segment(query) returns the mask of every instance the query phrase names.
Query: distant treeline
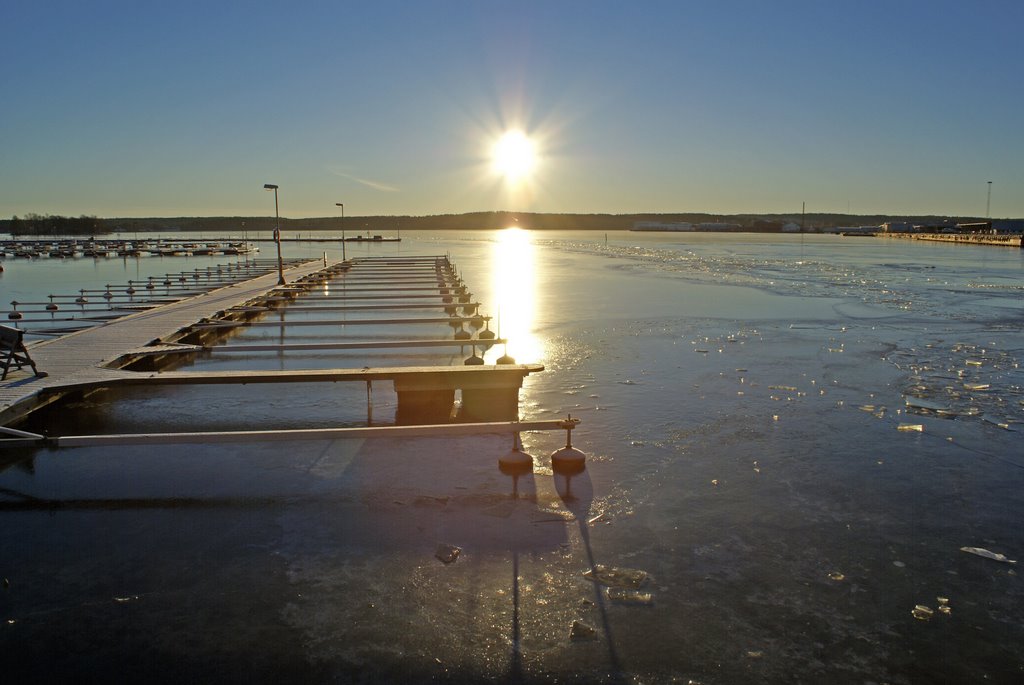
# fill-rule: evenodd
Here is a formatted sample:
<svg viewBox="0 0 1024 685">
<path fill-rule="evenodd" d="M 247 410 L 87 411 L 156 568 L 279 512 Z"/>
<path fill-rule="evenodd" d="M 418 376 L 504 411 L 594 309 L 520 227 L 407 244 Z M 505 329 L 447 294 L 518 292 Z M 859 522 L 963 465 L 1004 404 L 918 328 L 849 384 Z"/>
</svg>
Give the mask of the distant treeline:
<svg viewBox="0 0 1024 685">
<path fill-rule="evenodd" d="M 88 236 L 110 232 L 104 225 L 104 221 L 94 216 L 67 217 L 56 215 L 42 215 L 31 213 L 22 218 L 15 216 L 5 222 L 4 232 L 9 233 L 13 236 L 26 235 L 77 235 Z"/>
<path fill-rule="evenodd" d="M 718 223 L 737 224 L 742 231 L 778 232 L 787 223 L 801 224 L 809 231 L 825 228 L 877 225 L 890 221 L 935 225 L 947 222 L 984 221 L 974 217 L 864 215 L 818 213 L 796 214 L 749 214 L 729 215 L 702 213 L 582 214 L 559 214 L 504 212 L 475 212 L 471 213 L 422 216 L 360 216 L 293 219 L 280 218 L 282 231 L 346 231 L 355 234 L 387 235 L 404 230 L 492 230 L 515 226 L 535 230 L 581 230 L 610 231 L 631 229 L 636 222 L 689 223 Z M 21 235 L 89 235 L 109 233 L 157 232 L 174 233 L 201 231 L 222 235 L 239 235 L 245 232 L 271 232 L 275 226 L 275 217 L 202 217 L 106 219 L 86 216 L 77 218 L 29 214 L 20 219 L 0 220 L 0 232 Z"/>
</svg>

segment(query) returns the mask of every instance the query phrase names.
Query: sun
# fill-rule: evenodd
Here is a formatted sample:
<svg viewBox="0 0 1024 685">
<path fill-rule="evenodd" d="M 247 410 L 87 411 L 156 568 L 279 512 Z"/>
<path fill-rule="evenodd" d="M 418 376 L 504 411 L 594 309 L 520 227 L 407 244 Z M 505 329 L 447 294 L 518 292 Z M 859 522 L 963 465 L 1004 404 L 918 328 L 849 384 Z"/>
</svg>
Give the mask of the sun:
<svg viewBox="0 0 1024 685">
<path fill-rule="evenodd" d="M 527 180 L 533 173 L 537 165 L 538 157 L 535 143 L 523 132 L 519 130 L 510 130 L 501 135 L 492 148 L 492 163 L 494 171 L 508 182 L 513 184 Z"/>
</svg>

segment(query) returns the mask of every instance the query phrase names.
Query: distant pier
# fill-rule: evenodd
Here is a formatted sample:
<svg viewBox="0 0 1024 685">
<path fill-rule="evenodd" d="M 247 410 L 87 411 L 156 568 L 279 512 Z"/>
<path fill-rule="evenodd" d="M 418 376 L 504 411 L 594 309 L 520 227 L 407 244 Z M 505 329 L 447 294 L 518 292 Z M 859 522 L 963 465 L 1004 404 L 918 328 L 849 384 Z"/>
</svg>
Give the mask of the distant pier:
<svg viewBox="0 0 1024 685">
<path fill-rule="evenodd" d="M 7 257 L 32 259 L 49 257 L 59 259 L 158 256 L 164 257 L 179 256 L 245 255 L 259 251 L 250 241 L 220 238 L 206 240 L 202 239 L 156 238 L 131 240 L 120 238 L 65 238 L 57 239 L 36 237 L 31 239 L 14 239 L 0 241 L 0 258 Z"/>
<path fill-rule="evenodd" d="M 1022 248 L 1022 236 L 1015 234 L 985 234 L 963 233 L 892 233 L 880 232 L 875 235 L 879 237 L 950 243 L 965 245 L 983 245 Z"/>
</svg>

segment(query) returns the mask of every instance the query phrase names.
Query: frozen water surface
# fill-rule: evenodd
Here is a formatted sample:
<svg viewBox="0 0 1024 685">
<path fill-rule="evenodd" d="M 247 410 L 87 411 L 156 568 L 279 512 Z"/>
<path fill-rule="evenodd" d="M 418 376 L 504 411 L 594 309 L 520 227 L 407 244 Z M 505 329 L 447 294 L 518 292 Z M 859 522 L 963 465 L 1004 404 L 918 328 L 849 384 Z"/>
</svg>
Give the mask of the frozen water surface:
<svg viewBox="0 0 1024 685">
<path fill-rule="evenodd" d="M 1024 471 L 1021 309 L 1024 261 L 1016 250 L 818 236 L 672 235 L 546 233 L 523 236 L 454 234 L 415 235 L 384 249 L 416 254 L 450 253 L 487 313 L 500 315 L 513 357 L 546 365 L 521 391 L 522 418 L 580 417 L 572 442 L 590 455 L 585 473 L 568 479 L 551 473 L 548 455 L 564 443 L 558 434 L 524 434 L 535 472 L 514 482 L 496 469 L 508 440 L 496 437 L 73 449 L 2 454 L 7 467 L 0 475 L 0 574 L 10 582 L 0 593 L 7 672 L 16 680 L 70 677 L 85 672 L 131 679 L 226 681 L 281 680 L 396 682 L 1020 682 L 1024 599 L 1014 559 L 1024 556 L 1019 520 Z M 358 425 L 366 422 L 366 391 L 337 385 L 174 388 L 95 396 L 42 418 L 55 433 Z M 349 365 L 353 355 L 256 355 L 198 360 L 218 368 L 304 368 Z M 643 573 L 642 586 L 612 593 L 585 574 Z M 374 388 L 374 421 L 393 421 L 394 393 Z M 459 361 L 447 352 L 424 356 L 422 364 Z M 288 246 L 319 257 L 323 246 Z M 448 564 L 436 554 L 458 548 Z M 296 336 L 330 335 L 300 328 Z"/>
</svg>

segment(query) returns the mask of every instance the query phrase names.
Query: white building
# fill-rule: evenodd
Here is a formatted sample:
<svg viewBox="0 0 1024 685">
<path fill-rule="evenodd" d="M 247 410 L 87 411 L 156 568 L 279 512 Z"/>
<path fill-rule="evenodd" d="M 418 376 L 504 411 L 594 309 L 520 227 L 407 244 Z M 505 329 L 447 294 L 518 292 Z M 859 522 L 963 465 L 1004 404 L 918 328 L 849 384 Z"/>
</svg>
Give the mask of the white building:
<svg viewBox="0 0 1024 685">
<path fill-rule="evenodd" d="M 913 232 L 914 228 L 912 224 L 908 222 L 886 222 L 881 225 L 881 231 L 885 233 L 906 233 Z"/>
<path fill-rule="evenodd" d="M 693 231 L 694 227 L 691 223 L 683 222 L 672 223 L 664 222 L 657 222 L 646 221 L 642 222 L 635 222 L 631 230 L 636 231 L 673 231 L 677 232 L 684 231 Z"/>
</svg>

